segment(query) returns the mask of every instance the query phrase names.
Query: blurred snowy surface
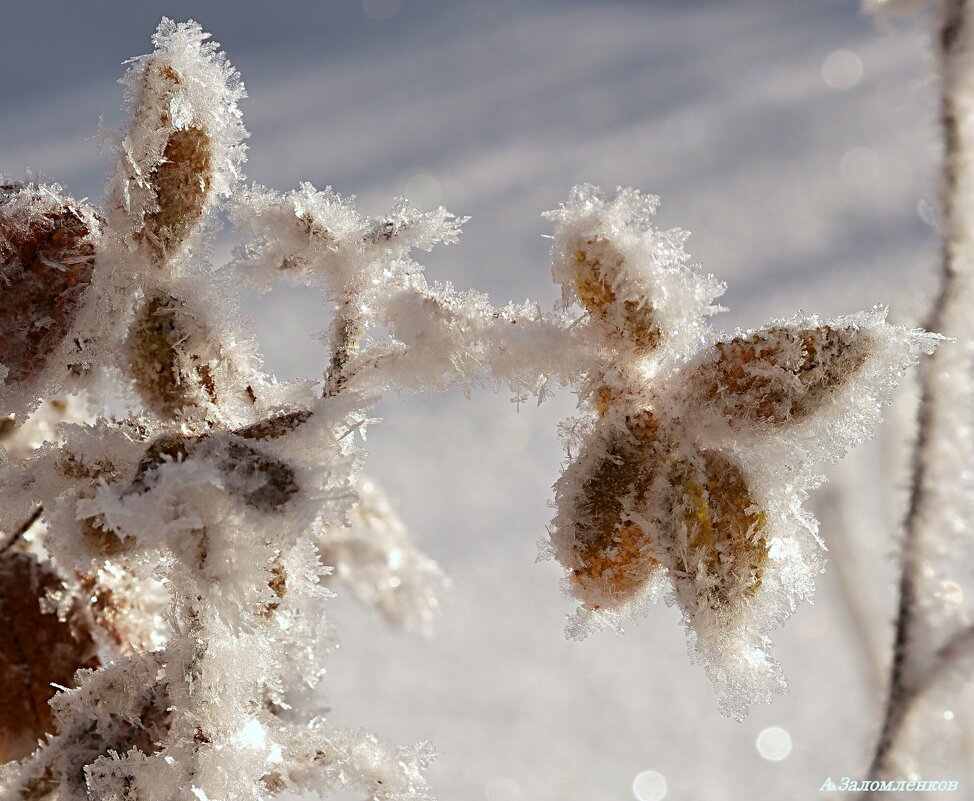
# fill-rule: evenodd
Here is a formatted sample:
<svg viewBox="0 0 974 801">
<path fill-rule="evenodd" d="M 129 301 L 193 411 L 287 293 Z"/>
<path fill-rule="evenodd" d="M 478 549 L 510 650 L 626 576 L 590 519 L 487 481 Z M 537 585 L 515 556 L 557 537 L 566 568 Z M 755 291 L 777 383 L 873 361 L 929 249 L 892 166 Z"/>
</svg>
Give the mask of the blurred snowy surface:
<svg viewBox="0 0 974 801">
<path fill-rule="evenodd" d="M 106 126 L 118 124 L 120 61 L 145 50 L 159 17 L 196 18 L 226 49 L 250 90 L 243 109 L 252 134 L 248 178 L 284 190 L 305 179 L 358 197 L 367 212 L 380 213 L 399 192 L 471 217 L 461 243 L 427 258 L 430 276 L 490 292 L 494 302 L 531 297 L 549 309 L 555 301 L 540 211 L 556 206 L 575 182 L 631 185 L 663 196 L 660 224 L 691 230 L 689 249 L 704 267 L 729 283 L 723 326 L 750 327 L 801 308 L 832 315 L 887 302 L 900 322 L 921 317 L 936 256 L 936 84 L 922 24 L 883 26 L 861 15 L 855 0 L 766 0 L 587 2 L 372 0 L 292 4 L 225 2 L 68 3 L 60 1 L 6 9 L 0 41 L 0 172 L 16 176 L 29 167 L 82 195 L 99 198 L 107 162 L 90 139 L 103 112 Z M 704 671 L 688 664 L 676 611 L 656 607 L 621 639 L 607 631 L 580 643 L 565 641 L 561 628 L 572 605 L 559 593 L 560 570 L 552 563 L 534 563 L 561 457 L 555 425 L 574 408 L 567 394 L 537 409 L 489 392 L 473 397 L 390 397 L 370 431 L 368 473 L 382 482 L 423 548 L 440 561 L 455 582 L 432 641 L 394 631 L 344 598 L 332 604 L 342 639 L 325 684 L 335 723 L 364 726 L 399 742 L 431 739 L 441 753 L 431 777 L 439 798 L 491 801 L 653 799 L 666 799 L 810 798 L 828 777 L 861 777 L 874 738 L 880 691 L 875 660 L 886 663 L 900 469 L 908 397 L 880 440 L 850 455 L 815 504 L 834 555 L 815 606 L 802 608 L 775 640 L 791 692 L 739 725 L 720 717 Z M 329 310 L 307 292 L 282 288 L 260 300 L 244 299 L 269 366 L 284 377 L 319 376 L 327 355 L 312 335 L 327 326 Z M 957 764 L 934 778 L 963 779 Z"/>
</svg>

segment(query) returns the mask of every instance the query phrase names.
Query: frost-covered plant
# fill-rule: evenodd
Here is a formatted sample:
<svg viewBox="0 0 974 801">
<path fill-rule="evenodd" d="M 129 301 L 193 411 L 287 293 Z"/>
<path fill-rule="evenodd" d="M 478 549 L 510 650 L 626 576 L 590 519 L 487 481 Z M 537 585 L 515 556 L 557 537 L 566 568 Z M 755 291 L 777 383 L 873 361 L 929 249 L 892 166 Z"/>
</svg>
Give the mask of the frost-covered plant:
<svg viewBox="0 0 974 801">
<path fill-rule="evenodd" d="M 694 657 L 704 663 L 718 690 L 722 711 L 737 718 L 784 686 L 767 637 L 811 592 L 825 552 L 801 503 L 818 480 L 812 469 L 868 435 L 899 376 L 937 337 L 885 323 L 883 309 L 826 321 L 803 314 L 752 332 L 722 333 L 708 323 L 724 285 L 687 263 L 683 233 L 654 227 L 657 199 L 624 189 L 612 200 L 583 185 L 554 213 L 553 277 L 562 287 L 562 309 L 545 315 L 532 303 L 494 308 L 483 294 L 427 282 L 412 253 L 457 241 L 461 221 L 443 209 L 421 212 L 402 200 L 378 220 L 361 215 L 351 200 L 306 184 L 287 194 L 244 184 L 240 78 L 196 24 L 162 21 L 152 54 L 134 60 L 126 78 L 132 122 L 113 140 L 118 159 L 102 209 L 74 200 L 55 184 L 4 183 L 0 199 L 2 405 L 6 420 L 0 524 L 8 534 L 0 559 L 6 587 L 0 601 L 8 626 L 1 701 L 32 713 L 3 716 L 3 799 L 257 799 L 288 790 L 347 788 L 390 801 L 428 798 L 424 773 L 431 749 L 388 746 L 366 732 L 331 729 L 315 689 L 331 634 L 323 607 L 334 582 L 406 627 L 426 628 L 445 580 L 436 564 L 416 551 L 379 491 L 358 475 L 363 455 L 357 438 L 382 392 L 501 384 L 542 401 L 559 384 L 577 389 L 583 415 L 564 426 L 568 463 L 556 486 L 557 512 L 546 549 L 567 569 L 566 588 L 581 604 L 568 629 L 574 637 L 604 622 L 614 625 L 662 592 L 682 610 Z M 236 310 L 236 285 L 245 280 L 263 291 L 282 279 L 318 289 L 335 307 L 323 382 L 279 382 L 266 373 Z M 223 208 L 248 239 L 225 270 L 211 267 L 206 248 Z M 72 399 L 84 391 L 91 418 Z M 26 648 L 32 630 L 44 638 Z"/>
<path fill-rule="evenodd" d="M 778 664 L 769 657 L 769 632 L 786 620 L 813 591 L 815 576 L 824 568 L 824 549 L 814 520 L 801 504 L 820 479 L 810 468 L 817 462 L 837 459 L 871 432 L 899 374 L 936 341 L 934 336 L 887 323 L 884 308 L 827 321 L 804 313 L 757 330 L 727 336 L 706 323 L 724 286 L 688 265 L 682 231 L 660 231 L 651 224 L 658 200 L 627 190 L 609 203 L 589 187 L 581 187 L 553 218 L 558 222 L 553 249 L 555 278 L 562 284 L 564 305 L 578 302 L 586 313 L 573 328 L 590 345 L 579 394 L 589 415 L 566 429 L 570 462 L 555 488 L 558 507 L 551 543 L 556 557 L 570 570 L 568 589 L 583 604 L 568 631 L 574 636 L 603 621 L 613 623 L 668 586 L 667 602 L 679 605 L 688 632 L 692 659 L 703 662 L 717 689 L 723 713 L 742 720 L 752 702 L 767 701 L 786 686 Z"/>
</svg>

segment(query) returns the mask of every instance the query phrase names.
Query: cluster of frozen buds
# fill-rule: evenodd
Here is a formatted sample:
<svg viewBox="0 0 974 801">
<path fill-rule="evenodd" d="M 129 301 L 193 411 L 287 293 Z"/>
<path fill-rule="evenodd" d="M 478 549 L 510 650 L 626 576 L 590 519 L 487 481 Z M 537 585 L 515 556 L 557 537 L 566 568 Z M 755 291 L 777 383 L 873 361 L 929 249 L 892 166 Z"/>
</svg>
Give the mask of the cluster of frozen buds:
<svg viewBox="0 0 974 801">
<path fill-rule="evenodd" d="M 0 612 L 4 617 L 2 691 L 2 798 L 31 799 L 261 798 L 285 790 L 349 788 L 386 800 L 425 798 L 430 749 L 388 746 L 366 732 L 331 729 L 323 718 L 323 699 L 313 691 L 332 640 L 322 607 L 334 580 L 407 628 L 428 626 L 444 578 L 435 564 L 414 549 L 391 509 L 374 492 L 359 501 L 355 433 L 364 423 L 367 401 L 339 396 L 340 357 L 332 361 L 327 393 L 310 381 L 282 383 L 263 372 L 254 344 L 241 325 L 232 274 L 214 270 L 205 259 L 219 210 L 241 189 L 245 132 L 237 103 L 245 95 L 237 74 L 197 25 L 164 21 L 155 36 L 155 52 L 134 61 L 126 77 L 132 121 L 115 141 L 118 158 L 102 209 L 72 199 L 57 185 L 5 183 L 0 194 L 0 262 L 5 288 L 0 297 L 0 405 L 4 414 L 0 524 L 7 535 L 0 558 Z M 390 228 L 349 255 L 348 270 L 358 275 L 406 254 L 412 245 Z M 449 218 L 399 207 L 396 222 L 436 224 L 449 237 Z M 323 254 L 308 270 L 325 273 L 333 266 Z M 39 407 L 41 398 L 68 398 Z"/>
<path fill-rule="evenodd" d="M 585 314 L 576 329 L 590 345 L 592 357 L 585 371 L 581 400 L 588 417 L 566 428 L 570 461 L 556 488 L 558 510 L 550 542 L 554 554 L 569 571 L 568 590 L 582 605 L 568 632 L 577 636 L 603 621 L 615 625 L 646 599 L 670 587 L 668 598 L 682 610 L 693 657 L 703 662 L 716 686 L 724 713 L 742 719 L 750 705 L 784 689 L 784 676 L 768 652 L 770 631 L 792 615 L 800 601 L 812 595 L 815 576 L 824 568 L 824 551 L 815 522 L 801 504 L 820 479 L 811 468 L 817 463 L 837 459 L 872 431 L 902 372 L 935 345 L 938 337 L 885 322 L 884 308 L 826 321 L 804 314 L 730 337 L 706 324 L 724 285 L 687 264 L 683 231 L 660 231 L 651 224 L 658 201 L 629 190 L 607 203 L 592 187 L 579 187 L 563 209 L 551 214 L 558 224 L 553 247 L 554 275 L 563 288 L 565 305 L 579 303 Z"/>
<path fill-rule="evenodd" d="M 766 637 L 811 591 L 823 551 L 800 501 L 816 480 L 807 465 L 839 455 L 871 429 L 898 376 L 935 338 L 885 323 L 879 310 L 825 323 L 806 316 L 727 339 L 705 323 L 723 286 L 687 264 L 681 232 L 653 228 L 656 199 L 625 190 L 608 203 L 592 187 L 579 187 L 555 218 L 554 278 L 563 288 L 564 310 L 546 315 L 531 303 L 494 308 L 483 294 L 428 284 L 412 252 L 456 241 L 461 222 L 443 209 L 424 213 L 401 201 L 379 220 L 362 216 L 351 201 L 305 184 L 288 194 L 242 185 L 243 143 L 239 77 L 196 24 L 162 21 L 152 54 L 135 60 L 126 78 L 133 121 L 117 140 L 118 161 L 103 210 L 69 199 L 57 185 L 4 184 L 0 200 L 2 406 L 6 419 L 0 525 L 9 534 L 0 561 L 7 582 L 0 601 L 8 626 L 0 701 L 32 712 L 3 720 L 4 754 L 0 798 L 255 799 L 282 792 L 345 786 L 388 801 L 425 798 L 429 749 L 388 747 L 368 733 L 330 730 L 316 685 L 330 636 L 321 606 L 335 580 L 394 622 L 425 629 L 445 580 L 435 563 L 416 551 L 380 494 L 358 475 L 361 455 L 355 438 L 382 392 L 500 384 L 544 400 L 553 382 L 577 387 L 587 417 L 567 426 L 570 463 L 556 486 L 557 513 L 549 547 L 568 571 L 567 587 L 582 604 L 570 632 L 629 613 L 667 581 L 728 713 L 739 716 L 782 684 Z M 317 288 L 336 308 L 329 337 L 331 357 L 322 382 L 279 382 L 265 372 L 235 308 L 238 278 L 265 290 L 282 279 Z M 213 271 L 205 256 L 221 207 L 250 239 L 226 269 Z M 35 413 L 39 399 L 83 392 L 98 416 L 79 420 L 77 401 L 47 404 Z M 28 629 L 43 632 L 51 647 L 24 649 Z M 69 687 L 51 698 L 50 681 Z"/>
</svg>

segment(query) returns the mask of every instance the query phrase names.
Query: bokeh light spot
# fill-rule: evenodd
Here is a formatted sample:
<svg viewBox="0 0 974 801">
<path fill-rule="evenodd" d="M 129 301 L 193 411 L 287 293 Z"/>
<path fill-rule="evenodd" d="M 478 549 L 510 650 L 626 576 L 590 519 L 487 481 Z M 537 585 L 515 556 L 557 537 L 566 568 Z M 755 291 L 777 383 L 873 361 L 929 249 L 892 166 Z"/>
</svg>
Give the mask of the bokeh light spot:
<svg viewBox="0 0 974 801">
<path fill-rule="evenodd" d="M 854 52 L 847 50 L 838 50 L 829 54 L 822 63 L 821 71 L 822 79 L 829 88 L 837 90 L 848 90 L 858 84 L 862 77 L 864 72 L 862 60 Z"/>
<path fill-rule="evenodd" d="M 760 732 L 756 741 L 756 746 L 759 753 L 764 759 L 771 761 L 781 761 L 788 757 L 792 750 L 792 740 L 790 735 L 785 729 L 778 727 L 768 727 Z"/>
<path fill-rule="evenodd" d="M 648 770 L 639 773 L 635 778 L 632 785 L 632 790 L 637 801 L 661 801 L 666 797 L 668 788 L 665 777 L 656 771 Z"/>
</svg>

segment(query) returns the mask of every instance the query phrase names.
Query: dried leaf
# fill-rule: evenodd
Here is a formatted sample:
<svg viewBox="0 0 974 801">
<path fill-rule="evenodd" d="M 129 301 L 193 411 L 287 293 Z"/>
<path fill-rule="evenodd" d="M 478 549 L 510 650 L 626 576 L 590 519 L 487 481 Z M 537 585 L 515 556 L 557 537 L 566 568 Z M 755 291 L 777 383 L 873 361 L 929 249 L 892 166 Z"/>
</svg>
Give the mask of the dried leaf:
<svg viewBox="0 0 974 801">
<path fill-rule="evenodd" d="M 263 512 L 279 512 L 299 490 L 294 471 L 288 464 L 245 443 L 226 437 L 211 435 L 192 436 L 183 434 L 171 434 L 159 438 L 149 446 L 138 466 L 129 492 L 147 492 L 151 487 L 151 477 L 160 466 L 171 461 L 180 461 L 191 458 L 206 458 L 216 464 L 226 477 L 225 490 L 251 507 Z"/>
<path fill-rule="evenodd" d="M 22 758 L 35 749 L 39 737 L 54 731 L 53 718 L 48 702 L 55 693 L 52 683 L 72 687 L 77 669 L 97 667 L 99 663 L 91 633 L 85 628 L 77 608 L 63 621 L 56 614 L 41 611 L 40 601 L 47 593 L 61 589 L 62 583 L 51 567 L 40 562 L 31 554 L 10 550 L 0 558 L 0 615 L 4 619 L 0 631 L 0 758 L 4 761 Z"/>
<path fill-rule="evenodd" d="M 814 328 L 798 330 L 783 327 L 771 327 L 747 337 L 737 337 L 727 342 L 718 343 L 716 358 L 704 364 L 694 378 L 694 396 L 714 405 L 731 422 L 784 424 L 807 417 L 823 407 L 832 393 L 860 369 L 869 355 L 870 343 L 865 334 L 855 327 L 835 328 L 825 325 Z"/>
<path fill-rule="evenodd" d="M 213 178 L 213 157 L 211 140 L 206 131 L 187 122 L 174 120 L 170 111 L 174 106 L 185 107 L 177 101 L 185 89 L 183 79 L 171 65 L 164 62 L 149 65 L 145 76 L 141 102 L 135 113 L 137 122 L 160 131 L 171 131 L 161 154 L 157 151 L 148 163 L 140 164 L 130 180 L 135 180 L 149 192 L 148 209 L 134 240 L 146 243 L 155 262 L 163 265 L 199 226 L 210 201 Z"/>
<path fill-rule="evenodd" d="M 168 140 L 162 162 L 148 179 L 156 194 L 158 209 L 145 217 L 145 228 L 140 233 L 150 244 L 157 261 L 161 263 L 185 241 L 199 225 L 207 206 L 212 180 L 210 138 L 204 131 L 193 127 L 175 131 Z"/>
<path fill-rule="evenodd" d="M 147 299 L 133 322 L 126 342 L 129 368 L 139 392 L 149 407 L 164 419 L 178 418 L 188 409 L 193 409 L 205 403 L 217 403 L 218 394 L 211 363 L 220 359 L 219 350 L 198 319 L 187 310 L 187 304 L 168 294 L 155 294 Z"/>
<path fill-rule="evenodd" d="M 85 215 L 75 200 L 55 194 L 57 187 L 48 188 L 35 185 L 7 184 L 0 186 L 0 281 L 4 285 L 0 297 L 0 361 L 8 370 L 6 381 L 10 383 L 22 381 L 41 372 L 51 355 L 70 332 L 90 282 L 95 260 L 95 252 L 90 224 L 91 214 Z"/>
<path fill-rule="evenodd" d="M 571 560 L 566 566 L 571 572 L 573 583 L 583 599 L 624 600 L 638 591 L 657 567 L 657 561 L 648 554 L 646 533 L 629 518 L 630 503 L 653 474 L 657 460 L 658 425 L 648 411 L 628 419 L 625 429 L 604 425 L 595 440 L 589 444 L 590 458 L 583 453 L 561 481 L 578 485 L 578 491 L 565 499 L 570 509 Z M 584 477 L 574 474 L 583 469 Z"/>
<path fill-rule="evenodd" d="M 625 257 L 605 236 L 598 236 L 578 243 L 572 253 L 576 267 L 575 280 L 576 284 L 575 291 L 582 306 L 606 327 L 614 338 L 626 341 L 638 350 L 647 352 L 653 350 L 660 340 L 661 332 L 653 307 L 647 299 L 619 298 L 615 285 L 620 277 Z"/>
<path fill-rule="evenodd" d="M 655 510 L 653 531 L 657 554 L 675 581 L 687 583 L 694 593 L 704 590 L 707 605 L 717 607 L 743 594 L 752 594 L 759 588 L 768 551 L 766 540 L 761 534 L 766 524 L 766 515 L 755 504 L 744 476 L 739 467 L 725 455 L 714 451 L 703 451 L 694 459 L 678 458 L 669 466 L 665 490 L 652 503 Z"/>
</svg>

